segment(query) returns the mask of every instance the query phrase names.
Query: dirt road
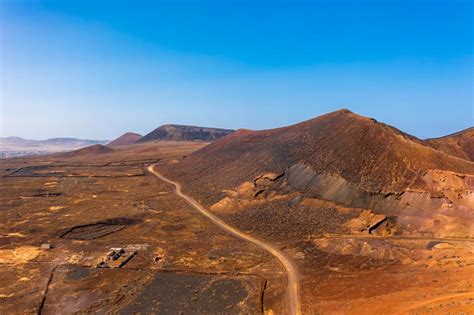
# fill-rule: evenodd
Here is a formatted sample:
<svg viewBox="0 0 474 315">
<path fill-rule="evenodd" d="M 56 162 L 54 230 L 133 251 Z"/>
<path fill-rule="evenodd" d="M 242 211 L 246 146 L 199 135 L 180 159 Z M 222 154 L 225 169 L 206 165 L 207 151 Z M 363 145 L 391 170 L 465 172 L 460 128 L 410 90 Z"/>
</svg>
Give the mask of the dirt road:
<svg viewBox="0 0 474 315">
<path fill-rule="evenodd" d="M 175 193 L 193 207 L 219 227 L 230 234 L 238 238 L 252 243 L 273 255 L 278 259 L 283 266 L 287 274 L 286 303 L 287 313 L 290 314 L 301 315 L 301 308 L 299 296 L 299 282 L 297 268 L 293 262 L 281 251 L 273 246 L 244 233 L 229 225 L 207 210 L 192 198 L 182 193 L 180 183 L 171 180 L 163 176 L 157 171 L 154 168 L 155 164 L 148 167 L 148 171 L 162 180 L 175 186 Z"/>
</svg>

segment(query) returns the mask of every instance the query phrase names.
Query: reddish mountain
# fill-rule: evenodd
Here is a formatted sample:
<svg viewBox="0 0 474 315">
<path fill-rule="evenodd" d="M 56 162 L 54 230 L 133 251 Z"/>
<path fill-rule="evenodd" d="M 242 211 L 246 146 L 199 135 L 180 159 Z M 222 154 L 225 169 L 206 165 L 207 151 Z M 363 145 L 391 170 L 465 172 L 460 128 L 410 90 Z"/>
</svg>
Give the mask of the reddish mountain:
<svg viewBox="0 0 474 315">
<path fill-rule="evenodd" d="M 290 166 L 302 163 L 308 166 L 316 173 L 324 172 L 339 177 L 365 191 L 374 192 L 402 191 L 409 188 L 414 189 L 421 188 L 425 183 L 420 179 L 427 170 L 441 170 L 462 173 L 474 174 L 474 163 L 445 154 L 427 145 L 423 141 L 375 120 L 357 115 L 347 110 L 340 110 L 298 124 L 282 128 L 258 131 L 240 130 L 195 152 L 179 163 L 162 169 L 170 176 L 189 184 L 183 187 L 193 192 L 209 204 L 216 202 L 225 195 L 223 190 L 235 187 L 264 173 L 271 172 L 280 173 Z"/>
<path fill-rule="evenodd" d="M 127 132 L 114 140 L 107 144 L 108 147 L 114 147 L 118 146 L 129 145 L 134 143 L 143 137 L 139 134 L 130 132 Z"/>
<path fill-rule="evenodd" d="M 196 140 L 205 141 L 214 141 L 223 137 L 233 132 L 233 130 L 213 128 L 191 126 L 177 125 L 164 125 L 143 136 L 139 141 L 138 139 L 137 143 L 142 143 L 150 141 L 170 140 L 177 141 L 192 141 Z"/>
<path fill-rule="evenodd" d="M 474 161 L 474 127 L 443 137 L 425 140 L 429 145 L 448 154 L 472 161 Z"/>
</svg>

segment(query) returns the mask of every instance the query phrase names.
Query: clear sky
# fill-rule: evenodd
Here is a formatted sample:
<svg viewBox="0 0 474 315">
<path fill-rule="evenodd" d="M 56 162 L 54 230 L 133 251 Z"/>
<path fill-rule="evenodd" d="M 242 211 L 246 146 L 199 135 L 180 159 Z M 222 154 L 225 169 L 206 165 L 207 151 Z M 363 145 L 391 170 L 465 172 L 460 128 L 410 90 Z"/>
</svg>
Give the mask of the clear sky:
<svg viewBox="0 0 474 315">
<path fill-rule="evenodd" d="M 298 1 L 86 1 L 0 0 L 1 57 L 1 136 L 19 136 L 36 139 L 63 136 L 99 139 L 111 139 L 127 131 L 146 133 L 165 123 L 189 124 L 214 127 L 263 129 L 292 124 L 342 107 L 378 119 L 422 138 L 438 136 L 474 126 L 473 99 L 473 1 L 446 0 Z"/>
</svg>

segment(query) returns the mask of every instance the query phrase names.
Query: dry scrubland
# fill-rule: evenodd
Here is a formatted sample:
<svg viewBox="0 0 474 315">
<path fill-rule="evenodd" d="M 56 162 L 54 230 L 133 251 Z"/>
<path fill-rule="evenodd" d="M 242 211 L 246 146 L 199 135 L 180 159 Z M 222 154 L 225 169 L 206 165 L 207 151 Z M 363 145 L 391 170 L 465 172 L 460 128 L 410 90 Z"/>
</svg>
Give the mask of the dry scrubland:
<svg viewBox="0 0 474 315">
<path fill-rule="evenodd" d="M 148 165 L 157 164 L 156 169 L 169 178 L 181 183 L 184 191 L 226 222 L 242 231 L 276 246 L 295 262 L 300 274 L 302 313 L 387 314 L 474 313 L 474 164 L 470 158 L 472 134 L 468 132 L 425 142 L 388 126 L 343 110 L 290 127 L 257 132 L 240 130 L 210 144 L 204 142 L 166 141 L 111 147 L 96 146 L 67 154 L 45 157 L 0 160 L 0 209 L 3 219 L 0 225 L 0 313 L 72 313 L 76 311 L 130 313 L 134 311 L 164 313 L 287 313 L 284 297 L 286 274 L 276 259 L 254 245 L 237 239 L 220 230 L 173 193 L 174 189 L 145 170 Z M 116 260 L 104 260 L 109 268 L 98 268 L 112 248 L 123 248 L 124 254 Z"/>
<path fill-rule="evenodd" d="M 146 172 L 145 165 L 152 163 L 169 163 L 201 147 L 207 143 L 166 142 L 125 147 L 101 154 L 77 154 L 44 158 L 27 158 L 1 161 L 1 212 L 4 219 L 0 227 L 0 262 L 2 266 L 0 280 L 0 313 L 37 313 L 40 309 L 45 313 L 62 311 L 70 313 L 81 310 L 96 312 L 111 310 L 128 313 L 132 310 L 145 312 L 187 310 L 191 312 L 211 312 L 224 309 L 232 313 L 262 310 L 261 298 L 267 277 L 281 281 L 282 276 L 274 261 L 254 247 L 222 233 L 172 193 L 172 187 Z M 96 268 L 112 247 L 123 247 L 127 251 L 136 252 L 135 256 L 119 268 Z M 41 244 L 51 244 L 54 248 L 42 249 Z"/>
</svg>

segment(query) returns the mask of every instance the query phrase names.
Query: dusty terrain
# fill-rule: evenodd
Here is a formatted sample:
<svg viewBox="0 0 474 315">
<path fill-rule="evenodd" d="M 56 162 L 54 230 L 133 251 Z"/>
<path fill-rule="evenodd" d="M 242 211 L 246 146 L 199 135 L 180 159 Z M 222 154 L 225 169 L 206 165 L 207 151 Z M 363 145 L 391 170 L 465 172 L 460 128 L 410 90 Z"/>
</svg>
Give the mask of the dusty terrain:
<svg viewBox="0 0 474 315">
<path fill-rule="evenodd" d="M 220 309 L 230 312 L 259 313 L 262 309 L 263 289 L 277 287 L 264 298 L 277 309 L 282 291 L 277 284 L 285 277 L 277 262 L 259 248 L 215 228 L 213 224 L 199 214 L 173 193 L 173 187 L 146 171 L 147 164 L 172 162 L 207 144 L 200 142 L 166 142 L 124 147 L 99 155 L 84 151 L 80 154 L 35 158 L 6 159 L 1 162 L 1 211 L 3 219 L 0 228 L 0 262 L 2 266 L 0 276 L 0 313 L 16 314 L 35 313 L 73 313 L 79 310 L 93 312 L 104 310 L 127 313 L 132 309 L 148 313 L 176 313 L 180 311 L 199 312 L 209 306 L 208 311 Z M 111 248 L 122 247 L 128 253 L 134 253 L 133 257 L 122 266 L 109 262 L 109 268 L 97 268 Z M 167 293 L 154 295 L 154 291 Z"/>
<path fill-rule="evenodd" d="M 157 165 L 152 165 L 148 167 L 149 172 L 153 174 L 162 180 L 175 186 L 175 191 L 176 195 L 186 201 L 190 205 L 211 221 L 218 227 L 224 231 L 237 238 L 255 245 L 276 258 L 281 264 L 284 269 L 287 276 L 285 289 L 286 293 L 285 305 L 287 313 L 296 314 L 301 314 L 300 291 L 299 285 L 298 272 L 296 267 L 292 260 L 287 257 L 283 252 L 266 242 L 253 237 L 249 234 L 243 232 L 224 222 L 201 205 L 192 198 L 182 193 L 181 184 L 166 178 L 153 168 Z"/>
<path fill-rule="evenodd" d="M 394 128 L 343 110 L 290 127 L 261 131 L 240 130 L 210 144 L 202 141 L 156 141 L 110 148 L 97 146 L 70 153 L 44 157 L 7 159 L 0 161 L 0 209 L 3 219 L 0 224 L 0 310 L 1 314 L 98 312 L 127 313 L 257 313 L 278 314 L 297 313 L 300 307 L 303 314 L 468 314 L 474 312 L 474 162 L 434 147 L 432 143 L 412 137 Z M 288 298 L 293 284 L 298 287 L 296 298 Z"/>
<path fill-rule="evenodd" d="M 278 245 L 297 263 L 300 273 L 301 300 L 303 313 L 416 313 L 474 311 L 474 243 L 474 165 L 470 160 L 435 149 L 429 141 L 421 140 L 374 120 L 341 110 L 292 126 L 277 129 L 260 131 L 241 130 L 207 146 L 175 164 L 162 165 L 158 168 L 168 177 L 183 183 L 183 190 L 225 221 L 245 232 Z"/>
</svg>

